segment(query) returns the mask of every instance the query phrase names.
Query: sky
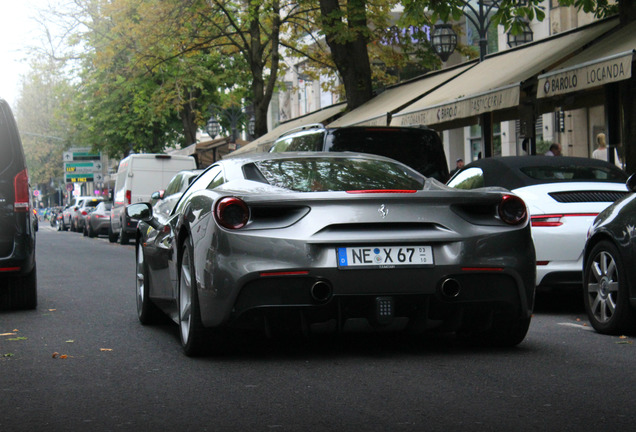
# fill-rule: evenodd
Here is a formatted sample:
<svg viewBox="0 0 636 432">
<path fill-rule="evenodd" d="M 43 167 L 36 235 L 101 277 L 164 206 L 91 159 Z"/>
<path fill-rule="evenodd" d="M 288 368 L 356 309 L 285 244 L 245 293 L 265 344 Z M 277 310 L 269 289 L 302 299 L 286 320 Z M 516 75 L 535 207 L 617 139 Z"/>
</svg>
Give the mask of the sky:
<svg viewBox="0 0 636 432">
<path fill-rule="evenodd" d="M 27 47 L 37 45 L 38 41 L 42 34 L 37 23 L 34 19 L 37 15 L 38 11 L 46 9 L 49 0 L 0 0 L 0 97 L 8 101 L 14 109 L 19 94 L 20 78 L 28 72 L 28 62 L 24 61 L 27 54 Z"/>
</svg>

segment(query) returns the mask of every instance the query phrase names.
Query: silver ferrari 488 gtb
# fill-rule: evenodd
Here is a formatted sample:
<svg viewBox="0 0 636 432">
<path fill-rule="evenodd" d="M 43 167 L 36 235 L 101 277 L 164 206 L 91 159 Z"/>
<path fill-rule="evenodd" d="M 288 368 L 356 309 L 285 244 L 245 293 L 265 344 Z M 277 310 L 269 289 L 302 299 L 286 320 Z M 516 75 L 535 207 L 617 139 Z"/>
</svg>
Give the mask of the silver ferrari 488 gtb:
<svg viewBox="0 0 636 432">
<path fill-rule="evenodd" d="M 421 175 L 407 166 L 384 157 L 352 153 L 270 153 L 230 157 L 213 164 L 192 183 L 167 215 L 153 215 L 151 204 L 141 203 L 128 206 L 128 216 L 139 220 L 136 237 L 136 283 L 138 315 L 143 325 L 157 322 L 163 312 L 178 324 L 185 353 L 192 356 L 204 349 L 222 349 L 232 329 L 258 329 L 268 336 L 282 331 L 304 333 L 364 331 L 455 332 L 473 342 L 501 346 L 513 346 L 524 340 L 530 323 L 535 289 L 535 256 L 526 205 L 518 196 L 500 189 L 457 190 Z"/>
</svg>

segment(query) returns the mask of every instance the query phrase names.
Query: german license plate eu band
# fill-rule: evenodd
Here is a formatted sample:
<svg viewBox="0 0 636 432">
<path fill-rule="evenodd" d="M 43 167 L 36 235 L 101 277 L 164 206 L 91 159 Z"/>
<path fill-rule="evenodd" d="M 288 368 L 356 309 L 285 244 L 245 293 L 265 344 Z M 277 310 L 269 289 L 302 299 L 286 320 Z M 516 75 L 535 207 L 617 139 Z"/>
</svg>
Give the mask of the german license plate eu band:
<svg viewBox="0 0 636 432">
<path fill-rule="evenodd" d="M 434 265 L 432 246 L 379 246 L 375 247 L 343 247 L 337 248 L 338 268 L 394 268 L 400 266 L 409 266 L 413 267 Z"/>
</svg>

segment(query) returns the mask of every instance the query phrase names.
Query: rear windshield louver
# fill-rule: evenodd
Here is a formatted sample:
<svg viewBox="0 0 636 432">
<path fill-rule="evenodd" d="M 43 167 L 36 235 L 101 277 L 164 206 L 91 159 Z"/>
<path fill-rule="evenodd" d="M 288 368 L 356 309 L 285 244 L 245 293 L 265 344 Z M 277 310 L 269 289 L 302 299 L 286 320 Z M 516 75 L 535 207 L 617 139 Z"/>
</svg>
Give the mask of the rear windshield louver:
<svg viewBox="0 0 636 432">
<path fill-rule="evenodd" d="M 625 196 L 628 192 L 618 191 L 573 191 L 571 192 L 563 192 L 549 193 L 550 196 L 558 202 L 563 203 L 597 202 L 613 202 Z"/>
</svg>

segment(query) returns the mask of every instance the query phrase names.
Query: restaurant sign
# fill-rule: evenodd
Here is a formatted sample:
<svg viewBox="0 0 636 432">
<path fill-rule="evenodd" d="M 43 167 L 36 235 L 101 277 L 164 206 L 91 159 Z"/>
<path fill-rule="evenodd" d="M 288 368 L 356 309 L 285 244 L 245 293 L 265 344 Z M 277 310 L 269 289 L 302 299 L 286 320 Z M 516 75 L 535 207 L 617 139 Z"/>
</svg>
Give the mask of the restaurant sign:
<svg viewBox="0 0 636 432">
<path fill-rule="evenodd" d="M 395 123 L 402 126 L 429 125 L 443 123 L 459 119 L 471 117 L 486 113 L 508 108 L 519 106 L 520 90 L 519 83 L 492 91 L 459 99 L 454 102 L 442 104 L 415 111 L 401 115 L 394 115 Z"/>
<path fill-rule="evenodd" d="M 633 51 L 627 52 L 581 64 L 568 68 L 541 75 L 538 78 L 539 84 L 537 92 L 537 98 L 544 98 L 583 90 L 631 78 L 631 74 Z"/>
</svg>

